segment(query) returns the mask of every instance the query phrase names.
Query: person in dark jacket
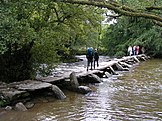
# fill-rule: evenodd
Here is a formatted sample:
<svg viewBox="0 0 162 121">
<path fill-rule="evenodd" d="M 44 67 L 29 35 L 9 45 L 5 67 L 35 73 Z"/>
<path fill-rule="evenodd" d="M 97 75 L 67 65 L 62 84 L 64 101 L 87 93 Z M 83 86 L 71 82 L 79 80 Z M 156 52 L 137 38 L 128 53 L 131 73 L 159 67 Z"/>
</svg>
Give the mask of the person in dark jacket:
<svg viewBox="0 0 162 121">
<path fill-rule="evenodd" d="M 94 70 L 95 68 L 95 61 L 97 64 L 97 68 L 99 65 L 98 61 L 99 59 L 99 55 L 97 51 L 97 49 L 95 49 L 94 54 Z"/>
<path fill-rule="evenodd" d="M 90 70 L 92 70 L 93 60 L 94 56 L 93 49 L 91 46 L 89 49 L 88 47 L 88 51 L 86 55 L 87 61 L 87 72 L 89 67 L 90 66 L 91 66 Z"/>
</svg>

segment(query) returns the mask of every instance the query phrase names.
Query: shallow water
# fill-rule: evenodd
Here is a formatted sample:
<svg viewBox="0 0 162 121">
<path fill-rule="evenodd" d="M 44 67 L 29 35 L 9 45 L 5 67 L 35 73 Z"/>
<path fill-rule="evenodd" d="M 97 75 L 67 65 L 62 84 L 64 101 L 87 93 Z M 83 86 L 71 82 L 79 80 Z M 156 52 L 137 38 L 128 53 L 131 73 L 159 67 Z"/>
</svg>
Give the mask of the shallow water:
<svg viewBox="0 0 162 121">
<path fill-rule="evenodd" d="M 67 97 L 64 101 L 56 100 L 52 102 L 44 103 L 40 103 L 36 104 L 33 108 L 25 112 L 9 111 L 9 112 L 1 110 L 0 113 L 0 121 L 110 121 L 153 121 L 162 120 L 162 60 L 158 59 L 152 59 L 135 65 L 129 72 L 116 72 L 120 74 L 109 78 L 103 78 L 103 82 L 99 84 L 91 84 L 87 85 L 94 91 L 85 95 L 79 94 L 73 92 L 65 91 L 64 92 Z"/>
</svg>

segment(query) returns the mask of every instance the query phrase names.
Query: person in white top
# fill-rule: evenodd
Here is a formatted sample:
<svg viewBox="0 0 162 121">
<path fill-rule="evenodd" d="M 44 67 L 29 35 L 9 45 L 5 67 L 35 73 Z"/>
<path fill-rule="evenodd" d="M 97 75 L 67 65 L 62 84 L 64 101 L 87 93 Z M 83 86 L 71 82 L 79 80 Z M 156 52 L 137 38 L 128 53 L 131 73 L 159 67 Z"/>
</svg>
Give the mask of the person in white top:
<svg viewBox="0 0 162 121">
<path fill-rule="evenodd" d="M 128 48 L 128 52 L 131 57 L 132 53 L 133 55 L 132 48 L 130 45 Z"/>
</svg>

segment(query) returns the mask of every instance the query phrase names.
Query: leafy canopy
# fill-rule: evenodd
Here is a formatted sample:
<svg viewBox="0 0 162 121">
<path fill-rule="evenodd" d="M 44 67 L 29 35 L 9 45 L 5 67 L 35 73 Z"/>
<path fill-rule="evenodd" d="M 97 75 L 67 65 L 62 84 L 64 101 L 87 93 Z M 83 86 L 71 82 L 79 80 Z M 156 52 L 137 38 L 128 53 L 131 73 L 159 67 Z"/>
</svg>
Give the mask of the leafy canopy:
<svg viewBox="0 0 162 121">
<path fill-rule="evenodd" d="M 162 53 L 162 40 L 161 42 L 162 31 L 161 33 L 162 28 L 160 27 L 155 26 L 151 21 L 139 18 L 121 17 L 123 18 L 118 19 L 116 24 L 111 25 L 106 28 L 105 27 L 104 33 L 105 31 L 103 38 L 102 37 L 102 42 L 105 48 L 107 48 L 109 56 L 110 55 L 115 55 L 122 54 L 122 56 L 127 55 L 127 50 L 128 46 L 131 46 L 138 45 L 141 47 L 145 47 L 146 51 L 146 54 L 148 54 L 152 56 L 156 56 L 160 57 L 160 56 Z"/>
<path fill-rule="evenodd" d="M 57 2 L 62 2 L 66 3 L 75 4 L 87 5 L 94 6 L 101 8 L 108 8 L 106 9 L 111 10 L 119 16 L 123 15 L 124 16 L 141 17 L 152 20 L 155 23 L 160 26 L 162 26 L 162 19 L 161 15 L 162 11 L 162 1 L 160 0 L 53 0 Z M 114 17 L 116 17 L 115 15 Z"/>
<path fill-rule="evenodd" d="M 51 0 L 1 0 L 0 3 L 0 59 L 1 67 L 0 71 L 7 77 L 7 73 L 13 72 L 8 76 L 11 80 L 13 79 L 20 80 L 19 75 L 23 80 L 22 75 L 28 75 L 34 70 L 42 69 L 40 65 L 47 64 L 51 69 L 58 62 L 63 60 L 68 60 L 68 58 L 74 55 L 74 50 L 78 46 L 82 46 L 87 45 L 88 42 L 95 40 L 96 36 L 92 36 L 92 33 L 98 33 L 98 27 L 100 27 L 100 24 L 103 19 L 103 10 L 96 9 L 96 7 L 90 6 L 92 7 L 78 5 L 74 5 L 61 3 L 57 3 Z M 25 79 L 30 76 L 26 76 Z M 4 78 L 4 76 L 0 78 Z"/>
</svg>

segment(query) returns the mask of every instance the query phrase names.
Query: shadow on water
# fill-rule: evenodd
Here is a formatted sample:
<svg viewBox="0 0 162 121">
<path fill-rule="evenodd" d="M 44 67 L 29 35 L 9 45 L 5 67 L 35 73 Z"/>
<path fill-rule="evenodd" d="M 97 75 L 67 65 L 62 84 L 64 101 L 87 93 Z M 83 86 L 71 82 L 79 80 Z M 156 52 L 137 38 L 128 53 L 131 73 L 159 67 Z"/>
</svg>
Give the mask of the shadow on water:
<svg viewBox="0 0 162 121">
<path fill-rule="evenodd" d="M 120 75 L 115 75 L 109 78 L 102 78 L 104 82 L 97 84 L 87 84 L 93 91 L 85 95 L 79 94 L 65 90 L 64 92 L 68 99 L 62 100 L 56 100 L 52 102 L 44 103 L 40 103 L 36 104 L 33 108 L 25 112 L 10 111 L 8 112 L 4 111 L 0 111 L 0 116 L 1 121 L 109 121 L 107 120 L 114 121 L 140 121 L 142 120 L 147 121 L 151 121 L 162 120 L 162 107 L 161 109 L 162 103 L 162 60 L 158 60 L 154 59 L 155 60 L 150 60 L 143 62 L 141 62 L 134 67 L 128 72 L 116 72 Z M 84 68 L 83 65 L 80 67 Z"/>
</svg>

